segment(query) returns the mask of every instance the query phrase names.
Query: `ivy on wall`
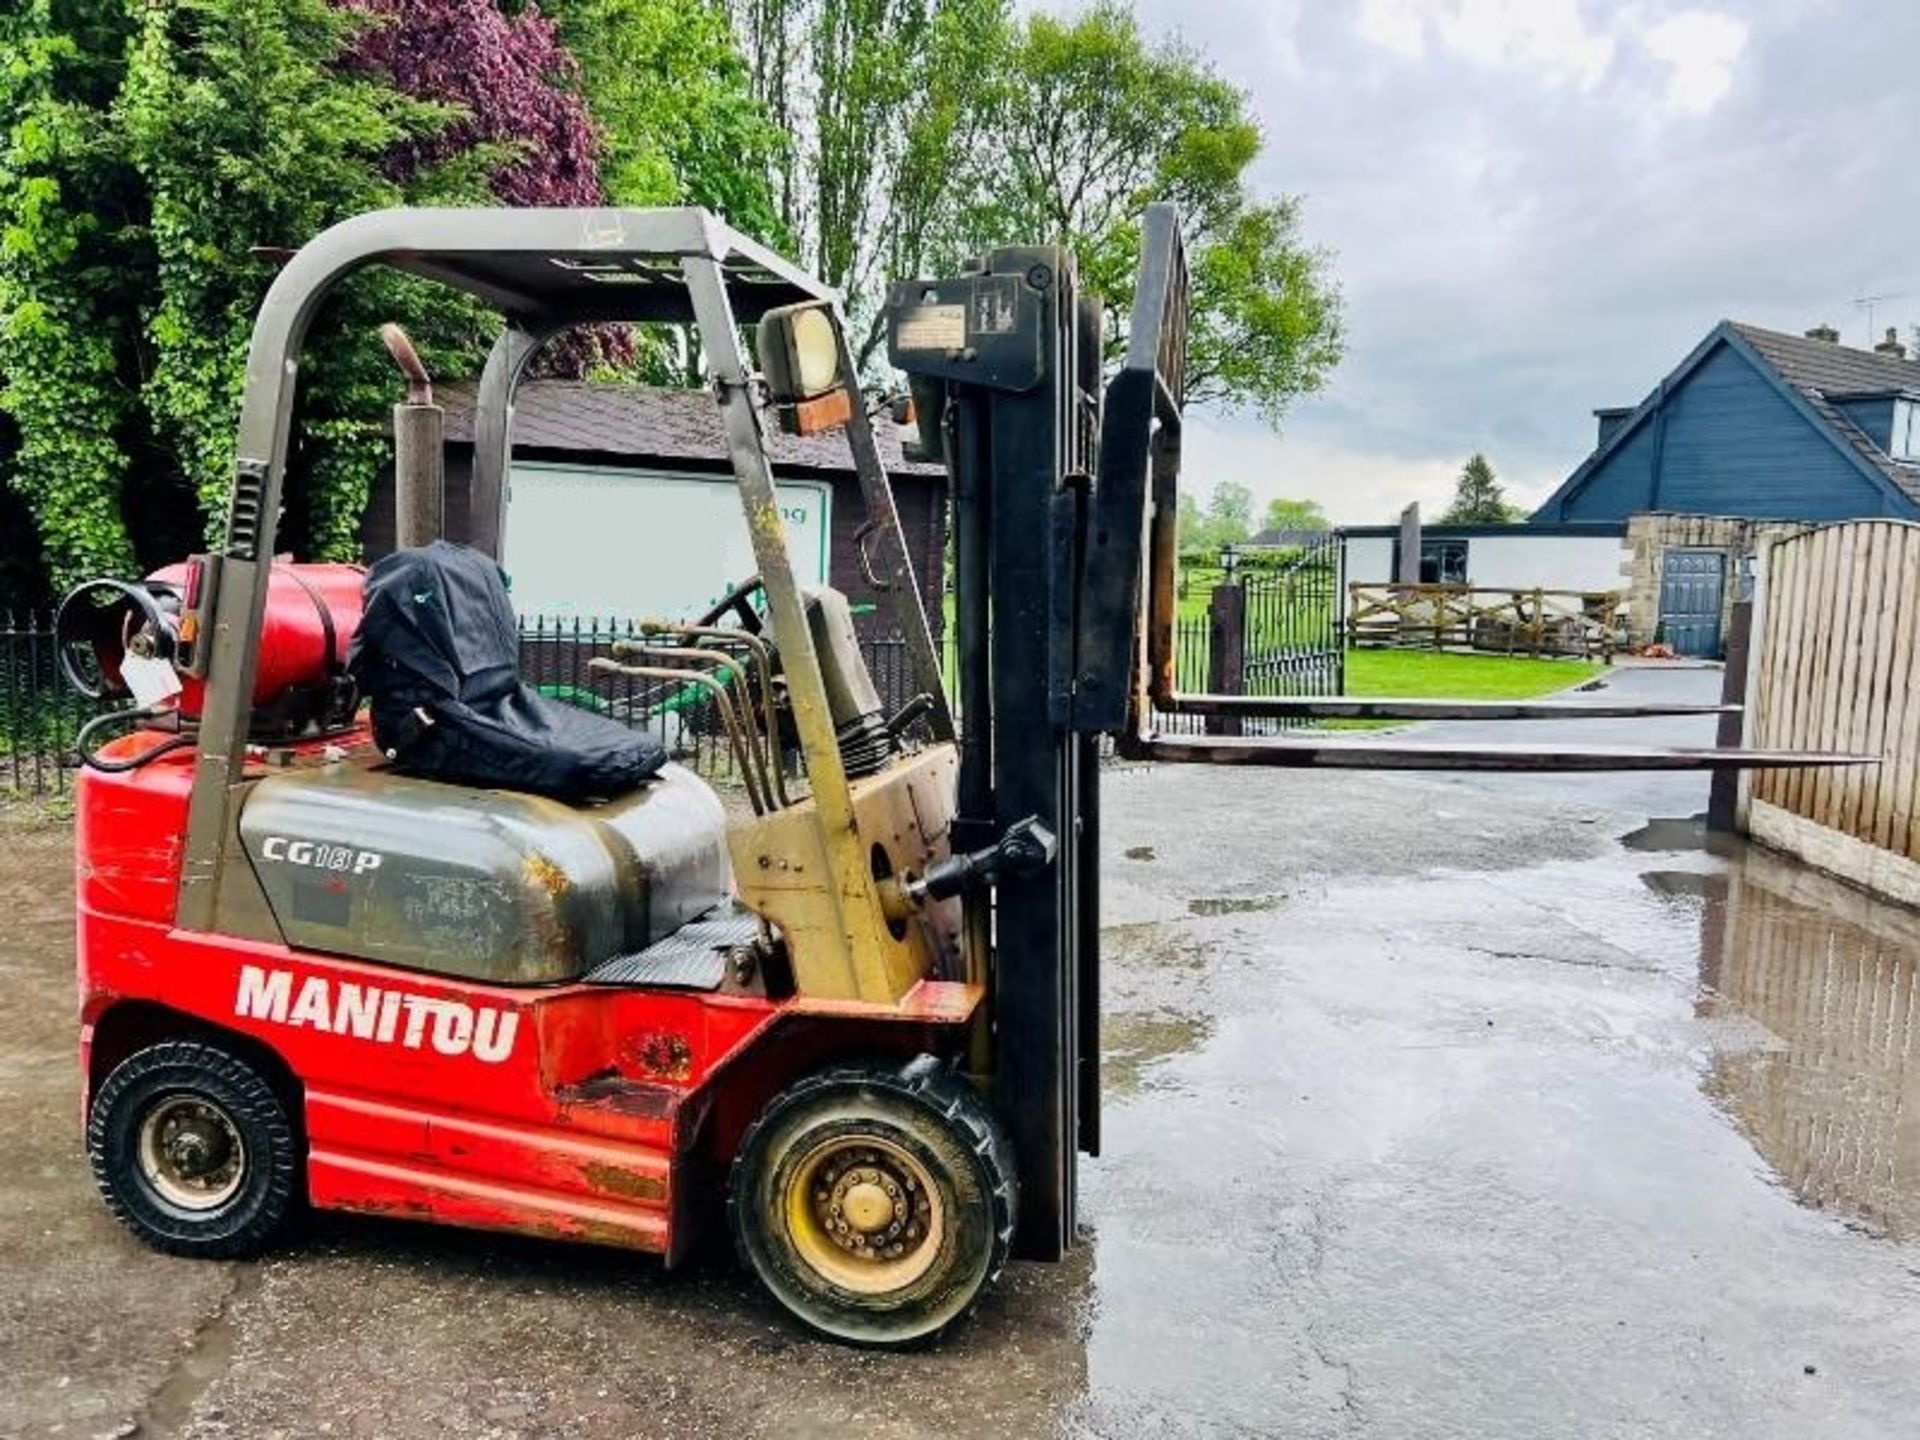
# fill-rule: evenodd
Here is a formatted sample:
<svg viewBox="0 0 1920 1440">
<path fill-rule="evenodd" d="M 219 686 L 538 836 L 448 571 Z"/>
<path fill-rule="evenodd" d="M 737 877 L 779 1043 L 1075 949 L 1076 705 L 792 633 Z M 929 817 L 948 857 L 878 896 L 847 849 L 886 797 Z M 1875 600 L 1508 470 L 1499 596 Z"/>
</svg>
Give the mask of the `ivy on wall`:
<svg viewBox="0 0 1920 1440">
<path fill-rule="evenodd" d="M 125 37 L 117 14 L 93 15 L 94 6 L 27 0 L 0 22 L 0 206 L 0 405 L 13 420 L 11 453 L 0 454 L 0 467 L 37 521 L 47 571 L 58 581 L 130 567 L 135 556 L 119 500 L 127 465 L 121 438 L 135 404 L 127 383 L 127 352 L 136 297 L 128 285 L 128 261 L 140 252 L 138 203 L 110 136 L 106 112 L 118 83 L 113 66 L 100 58 Z"/>
<path fill-rule="evenodd" d="M 0 15 L 0 476 L 25 503 L 52 586 L 165 561 L 197 536 L 220 541 L 253 321 L 284 254 L 346 216 L 394 204 L 598 204 L 597 135 L 555 25 L 534 13 L 508 17 L 487 0 L 21 0 Z M 313 558 L 356 558 L 369 484 L 388 454 L 387 417 L 400 385 L 376 335 L 385 320 L 407 325 L 427 362 L 442 374 L 475 374 L 498 324 L 456 295 L 388 271 L 349 278 L 316 315 L 305 347 L 281 544 Z M 153 512 L 198 509 L 197 522 L 149 525 Z"/>
</svg>

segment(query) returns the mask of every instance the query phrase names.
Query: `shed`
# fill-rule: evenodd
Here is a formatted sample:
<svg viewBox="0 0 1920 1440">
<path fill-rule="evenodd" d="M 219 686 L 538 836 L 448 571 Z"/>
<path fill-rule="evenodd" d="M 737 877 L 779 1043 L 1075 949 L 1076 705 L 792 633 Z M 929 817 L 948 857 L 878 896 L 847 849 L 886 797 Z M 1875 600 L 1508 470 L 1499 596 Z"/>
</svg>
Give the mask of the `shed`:
<svg viewBox="0 0 1920 1440">
<path fill-rule="evenodd" d="M 719 409 L 706 391 L 584 381 L 539 380 L 522 385 L 516 397 L 503 560 L 522 616 L 634 619 L 644 615 L 690 616 L 754 570 L 751 547 L 730 464 Z M 892 632 L 891 602 L 868 582 L 858 536 L 867 511 L 843 431 L 809 436 L 769 434 L 769 450 L 797 573 L 803 583 L 829 583 L 847 594 L 863 635 Z M 900 427 L 881 421 L 876 436 L 930 618 L 938 628 L 944 573 L 946 481 L 944 466 L 907 459 Z M 474 385 L 436 387 L 447 414 L 447 527 L 451 534 L 466 534 L 473 449 Z M 390 551 L 395 541 L 391 467 L 377 479 L 363 523 L 362 542 L 369 560 Z"/>
</svg>

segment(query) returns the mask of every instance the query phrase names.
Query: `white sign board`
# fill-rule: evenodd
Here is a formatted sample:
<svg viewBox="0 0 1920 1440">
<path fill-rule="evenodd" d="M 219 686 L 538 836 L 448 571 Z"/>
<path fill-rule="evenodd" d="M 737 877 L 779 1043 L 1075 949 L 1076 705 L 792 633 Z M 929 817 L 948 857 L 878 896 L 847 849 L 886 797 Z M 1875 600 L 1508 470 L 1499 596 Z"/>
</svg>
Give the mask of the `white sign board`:
<svg viewBox="0 0 1920 1440">
<path fill-rule="evenodd" d="M 735 584 L 757 572 L 737 485 L 731 476 L 698 477 L 657 471 L 516 462 L 511 471 L 503 562 L 516 611 L 523 617 L 580 617 L 624 621 L 650 617 L 685 619 L 696 617 Z M 831 488 L 827 483 L 782 481 L 775 486 L 796 578 L 802 585 L 825 584 L 828 578 Z"/>
</svg>

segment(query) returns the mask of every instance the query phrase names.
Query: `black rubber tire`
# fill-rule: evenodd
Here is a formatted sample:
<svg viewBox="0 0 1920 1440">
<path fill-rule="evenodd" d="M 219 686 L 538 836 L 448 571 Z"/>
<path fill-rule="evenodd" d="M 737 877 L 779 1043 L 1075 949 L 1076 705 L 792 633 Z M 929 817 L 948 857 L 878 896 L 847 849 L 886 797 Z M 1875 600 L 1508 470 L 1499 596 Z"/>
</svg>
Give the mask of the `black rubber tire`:
<svg viewBox="0 0 1920 1440">
<path fill-rule="evenodd" d="M 905 1064 L 841 1065 L 798 1080 L 776 1097 L 747 1133 L 733 1167 L 728 1205 L 731 1227 L 739 1253 L 778 1302 L 807 1326 L 835 1340 L 876 1348 L 896 1348 L 929 1342 L 964 1317 L 1001 1272 L 1009 1255 L 1017 1206 L 1017 1182 L 1010 1143 L 990 1108 L 949 1063 L 924 1054 Z M 822 1139 L 869 1135 L 900 1147 L 917 1159 L 939 1188 L 949 1217 L 937 1257 L 926 1274 L 897 1291 L 875 1296 L 842 1289 L 803 1258 L 790 1235 L 782 1201 L 787 1169 Z"/>
<path fill-rule="evenodd" d="M 295 1129 L 280 1094 L 254 1066 L 214 1043 L 182 1040 L 158 1043 L 132 1054 L 111 1073 L 92 1101 L 87 1130 L 88 1151 L 96 1181 L 111 1213 L 145 1243 L 165 1253 L 198 1258 L 234 1258 L 258 1253 L 272 1242 L 290 1216 L 301 1191 L 301 1150 Z M 192 1096 L 225 1112 L 246 1148 L 238 1188 L 229 1199 L 212 1210 L 190 1210 L 169 1202 L 143 1173 L 139 1155 L 141 1122 L 157 1104 L 175 1096 Z"/>
</svg>

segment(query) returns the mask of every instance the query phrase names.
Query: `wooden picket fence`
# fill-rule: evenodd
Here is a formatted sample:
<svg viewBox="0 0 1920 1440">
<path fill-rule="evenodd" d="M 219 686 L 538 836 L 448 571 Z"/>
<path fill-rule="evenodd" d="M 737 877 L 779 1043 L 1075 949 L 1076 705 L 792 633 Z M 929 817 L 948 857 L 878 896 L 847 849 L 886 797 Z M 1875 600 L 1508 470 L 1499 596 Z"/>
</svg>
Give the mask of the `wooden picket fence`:
<svg viewBox="0 0 1920 1440">
<path fill-rule="evenodd" d="M 1350 646 L 1486 651 L 1537 656 L 1611 657 L 1625 629 L 1623 593 L 1542 589 L 1504 590 L 1442 584 L 1375 584 L 1356 582 L 1349 585 L 1346 618 L 1347 641 Z"/>
<path fill-rule="evenodd" d="M 1765 748 L 1836 750 L 1878 756 L 1880 765 L 1763 772 L 1750 781 L 1748 827 L 1754 834 L 1839 873 L 1920 903 L 1920 866 L 1882 866 L 1860 847 L 1906 862 L 1920 861 L 1920 524 L 1875 520 L 1827 526 L 1776 542 L 1765 557 L 1748 703 L 1748 743 Z"/>
</svg>

